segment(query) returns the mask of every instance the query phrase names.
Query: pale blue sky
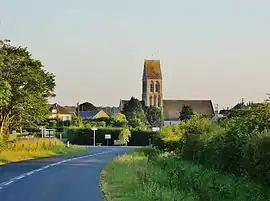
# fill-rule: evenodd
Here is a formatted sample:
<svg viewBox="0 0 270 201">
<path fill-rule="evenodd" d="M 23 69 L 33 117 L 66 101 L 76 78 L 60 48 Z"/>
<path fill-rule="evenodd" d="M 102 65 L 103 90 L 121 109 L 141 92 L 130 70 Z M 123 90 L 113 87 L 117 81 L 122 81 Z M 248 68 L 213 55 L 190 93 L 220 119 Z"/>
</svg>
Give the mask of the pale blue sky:
<svg viewBox="0 0 270 201">
<path fill-rule="evenodd" d="M 33 55 L 44 63 L 46 69 L 56 74 L 57 85 L 56 90 L 57 97 L 53 100 L 63 104 L 74 104 L 78 101 L 89 101 L 96 105 L 118 105 L 120 99 L 129 98 L 133 95 L 141 99 L 141 79 L 144 59 L 151 58 L 152 53 L 156 52 L 155 58 L 162 60 L 164 99 L 210 99 L 222 106 L 232 105 L 243 97 L 247 100 L 262 100 L 270 89 L 270 0 L 264 0 L 112 0 L 0 0 L 0 38 L 8 38 L 16 45 L 27 46 Z"/>
</svg>

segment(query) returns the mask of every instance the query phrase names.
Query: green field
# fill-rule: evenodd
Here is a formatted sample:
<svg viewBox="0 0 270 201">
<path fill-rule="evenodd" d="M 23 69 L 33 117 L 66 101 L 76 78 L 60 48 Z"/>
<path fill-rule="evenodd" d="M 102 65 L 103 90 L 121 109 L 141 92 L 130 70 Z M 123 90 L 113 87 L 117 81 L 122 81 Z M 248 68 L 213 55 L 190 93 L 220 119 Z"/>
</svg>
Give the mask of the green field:
<svg viewBox="0 0 270 201">
<path fill-rule="evenodd" d="M 31 139 L 27 140 L 22 140 L 13 142 L 3 143 L 0 144 L 0 164 L 4 164 L 10 162 L 18 161 L 43 157 L 52 156 L 60 154 L 70 154 L 74 153 L 87 152 L 88 150 L 89 149 L 85 146 L 79 146 L 71 145 L 70 147 L 66 147 L 66 145 L 60 141 L 56 139 Z"/>
<path fill-rule="evenodd" d="M 169 154 L 159 154 L 149 149 L 142 151 L 135 151 L 129 154 L 118 157 L 104 169 L 101 175 L 101 185 L 105 200 L 110 201 L 206 201 L 210 200 L 217 201 L 265 201 L 270 199 L 269 193 L 269 189 L 264 188 L 246 178 L 237 178 L 231 175 L 224 175 L 218 172 L 193 163 L 179 160 Z"/>
</svg>

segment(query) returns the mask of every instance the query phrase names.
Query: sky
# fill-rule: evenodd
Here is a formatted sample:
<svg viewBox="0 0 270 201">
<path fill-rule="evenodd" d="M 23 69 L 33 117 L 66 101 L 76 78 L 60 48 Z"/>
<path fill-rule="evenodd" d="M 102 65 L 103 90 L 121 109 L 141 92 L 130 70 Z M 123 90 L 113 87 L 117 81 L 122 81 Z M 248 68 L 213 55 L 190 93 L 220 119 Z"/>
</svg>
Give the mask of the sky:
<svg viewBox="0 0 270 201">
<path fill-rule="evenodd" d="M 141 83 L 144 59 L 161 59 L 163 78 L 163 91 L 164 99 L 211 99 L 214 104 L 219 104 L 220 109 L 228 106 L 232 106 L 243 98 L 247 101 L 262 101 L 270 90 L 270 0 L 203 0 L 77 0 L 0 0 L 0 38 L 7 38 L 11 40 L 13 45 L 25 46 L 32 53 L 33 57 L 42 61 L 46 70 L 52 72 L 56 75 L 56 98 L 49 101 L 65 105 L 75 105 L 77 101 L 81 102 L 88 101 L 98 106 L 118 106 L 120 99 L 128 99 L 132 96 L 141 98 Z"/>
</svg>

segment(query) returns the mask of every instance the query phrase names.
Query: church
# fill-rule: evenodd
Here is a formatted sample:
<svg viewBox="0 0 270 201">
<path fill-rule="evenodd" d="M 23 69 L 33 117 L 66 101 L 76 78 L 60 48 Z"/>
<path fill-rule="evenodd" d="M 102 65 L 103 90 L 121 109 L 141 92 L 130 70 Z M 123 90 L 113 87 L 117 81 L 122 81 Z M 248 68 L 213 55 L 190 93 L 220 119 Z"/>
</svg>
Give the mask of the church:
<svg viewBox="0 0 270 201">
<path fill-rule="evenodd" d="M 163 94 L 163 78 L 161 68 L 160 60 L 144 60 L 144 66 L 142 80 L 142 99 L 141 104 L 146 107 L 153 106 L 159 107 L 161 109 L 163 116 L 163 122 L 164 126 L 171 125 L 179 123 L 179 118 L 181 110 L 184 105 L 189 105 L 193 110 L 196 113 L 207 115 L 210 117 L 214 117 L 214 111 L 213 106 L 211 100 L 172 100 L 164 99 Z M 127 104 L 129 100 L 120 100 L 120 104 L 119 108 L 121 112 L 126 104 Z"/>
</svg>

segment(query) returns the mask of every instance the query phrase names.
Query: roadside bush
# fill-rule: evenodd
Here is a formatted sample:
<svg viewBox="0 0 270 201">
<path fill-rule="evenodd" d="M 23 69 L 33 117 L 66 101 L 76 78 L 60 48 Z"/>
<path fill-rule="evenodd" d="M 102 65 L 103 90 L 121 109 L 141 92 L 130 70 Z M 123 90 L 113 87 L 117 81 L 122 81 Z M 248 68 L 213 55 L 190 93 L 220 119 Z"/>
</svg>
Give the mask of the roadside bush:
<svg viewBox="0 0 270 201">
<path fill-rule="evenodd" d="M 194 115 L 190 120 L 182 122 L 178 125 L 170 126 L 161 130 L 156 141 L 159 148 L 175 152 L 176 155 L 180 158 L 213 167 L 224 172 L 229 172 L 239 176 L 249 176 L 265 184 L 270 185 L 270 132 L 266 130 L 270 128 L 270 107 L 268 102 L 263 104 L 259 104 L 237 111 L 229 118 L 222 121 L 222 126 L 211 121 L 210 120 L 199 115 Z"/>
</svg>

